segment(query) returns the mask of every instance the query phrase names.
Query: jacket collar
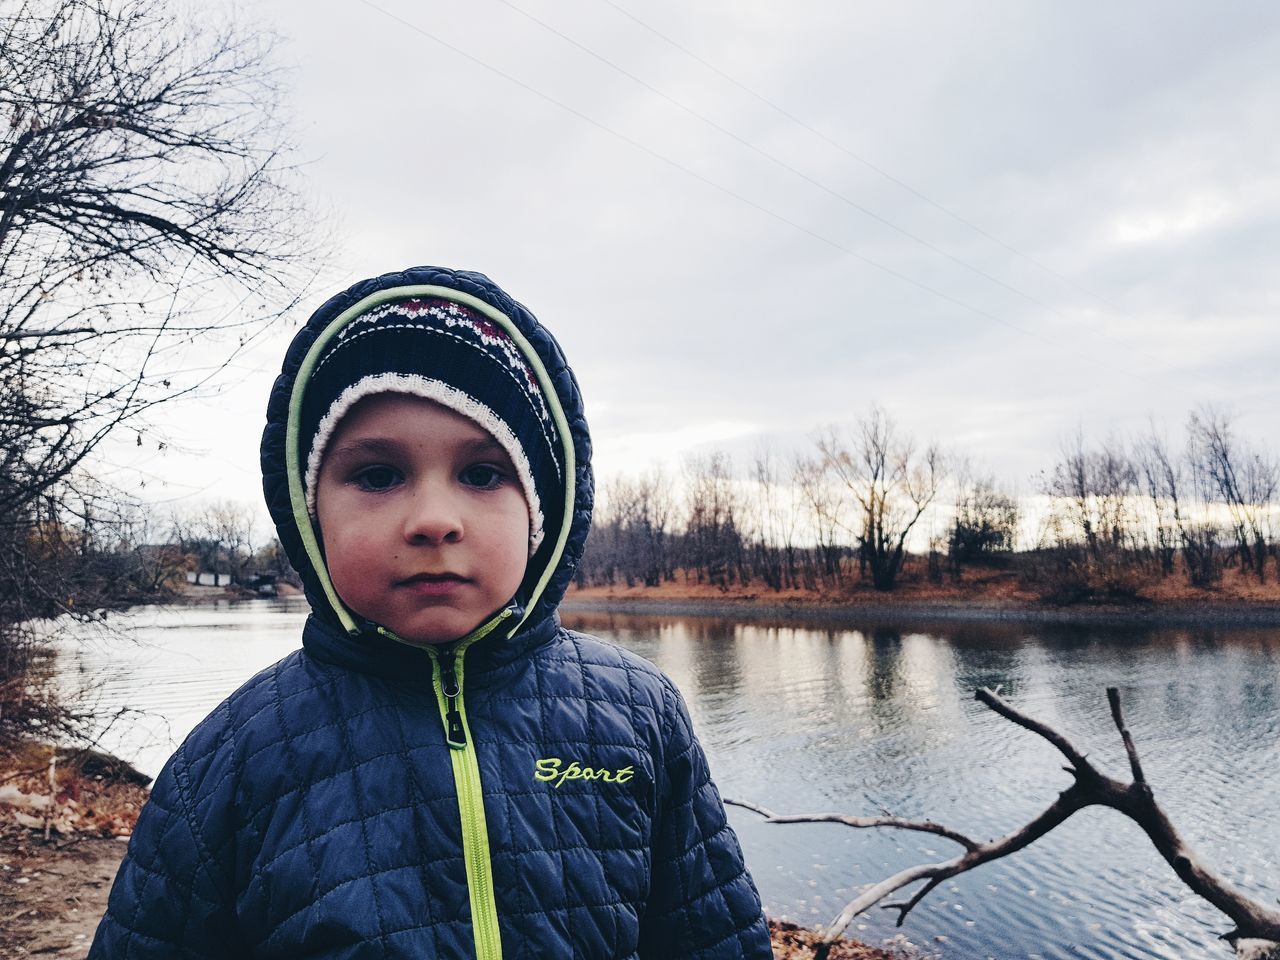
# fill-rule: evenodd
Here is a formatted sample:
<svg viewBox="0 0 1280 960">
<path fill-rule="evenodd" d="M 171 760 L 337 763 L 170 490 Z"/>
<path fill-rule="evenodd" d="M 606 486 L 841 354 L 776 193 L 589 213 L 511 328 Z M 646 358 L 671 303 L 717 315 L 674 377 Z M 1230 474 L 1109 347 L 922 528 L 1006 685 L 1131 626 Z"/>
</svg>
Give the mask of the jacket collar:
<svg viewBox="0 0 1280 960">
<path fill-rule="evenodd" d="M 432 658 L 426 649 L 398 642 L 380 634 L 370 627 L 353 636 L 342 627 L 322 619 L 313 613 L 306 621 L 303 632 L 303 646 L 308 655 L 319 661 L 361 673 L 389 679 L 432 682 Z M 553 614 L 521 629 L 508 639 L 503 631 L 495 631 L 470 645 L 464 654 L 467 678 L 479 681 L 555 640 L 559 630 L 559 617 Z M 454 644 L 435 648 L 439 651 L 452 651 Z"/>
</svg>

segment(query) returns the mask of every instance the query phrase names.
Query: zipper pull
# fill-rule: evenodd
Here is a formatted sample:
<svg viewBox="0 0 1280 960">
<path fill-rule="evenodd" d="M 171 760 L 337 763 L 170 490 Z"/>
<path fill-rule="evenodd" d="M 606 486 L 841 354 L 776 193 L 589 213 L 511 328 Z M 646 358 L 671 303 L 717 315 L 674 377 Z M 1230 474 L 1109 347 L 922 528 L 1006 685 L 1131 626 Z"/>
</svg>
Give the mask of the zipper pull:
<svg viewBox="0 0 1280 960">
<path fill-rule="evenodd" d="M 460 692 L 455 673 L 454 660 L 452 656 L 441 655 L 439 659 L 441 674 L 441 690 L 446 699 L 446 714 L 445 719 L 446 741 L 451 749 L 465 749 L 467 745 L 466 734 L 457 702 Z"/>
</svg>

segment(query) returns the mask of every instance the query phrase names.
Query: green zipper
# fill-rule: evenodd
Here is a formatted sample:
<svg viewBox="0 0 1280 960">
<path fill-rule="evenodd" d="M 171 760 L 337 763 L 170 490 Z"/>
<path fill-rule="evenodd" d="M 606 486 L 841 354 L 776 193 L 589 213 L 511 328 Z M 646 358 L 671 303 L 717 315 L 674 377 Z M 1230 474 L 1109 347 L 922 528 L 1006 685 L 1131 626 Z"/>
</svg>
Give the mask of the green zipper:
<svg viewBox="0 0 1280 960">
<path fill-rule="evenodd" d="M 427 648 L 433 663 L 433 683 L 450 753 L 462 828 L 463 850 L 469 893 L 477 960 L 501 960 L 502 950 L 481 779 L 477 754 L 467 721 L 463 694 L 464 680 L 464 655 L 467 648 L 492 630 L 514 612 L 508 608 L 460 643 L 454 650 L 451 663 L 435 649 Z"/>
<path fill-rule="evenodd" d="M 319 332 L 296 371 L 290 393 L 285 440 L 286 480 L 296 528 L 313 571 L 335 615 L 349 635 L 357 637 L 366 626 L 344 604 L 332 584 L 316 524 L 306 509 L 299 437 L 305 389 L 327 346 L 348 324 L 368 310 L 394 300 L 433 295 L 470 307 L 500 326 L 518 346 L 548 402 L 562 448 L 565 482 L 562 520 L 556 542 L 521 610 L 508 608 L 458 642 L 453 658 L 457 696 L 445 697 L 442 659 L 437 651 L 428 649 L 433 661 L 433 682 L 449 745 L 462 823 L 464 849 L 478 960 L 501 960 L 501 947 L 478 760 L 467 725 L 462 693 L 462 656 L 465 649 L 519 612 L 520 616 L 505 632 L 511 638 L 534 610 L 562 558 L 572 526 L 576 492 L 576 448 L 558 391 L 536 350 L 514 322 L 500 310 L 477 297 L 443 285 L 419 284 L 377 290 L 346 309 Z M 375 625 L 378 633 L 397 642 L 407 642 L 385 628 Z"/>
</svg>

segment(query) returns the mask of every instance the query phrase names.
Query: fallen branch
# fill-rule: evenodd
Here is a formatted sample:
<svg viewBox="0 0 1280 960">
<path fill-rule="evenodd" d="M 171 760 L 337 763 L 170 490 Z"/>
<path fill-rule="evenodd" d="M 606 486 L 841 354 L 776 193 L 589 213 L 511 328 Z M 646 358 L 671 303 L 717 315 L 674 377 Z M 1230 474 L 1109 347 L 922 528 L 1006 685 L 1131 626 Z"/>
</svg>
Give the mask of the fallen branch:
<svg viewBox="0 0 1280 960">
<path fill-rule="evenodd" d="M 835 822 L 856 828 L 886 827 L 926 832 L 952 840 L 964 848 L 964 852 L 948 860 L 909 867 L 865 890 L 847 905 L 821 933 L 821 942 L 814 960 L 825 960 L 831 945 L 855 917 L 875 905 L 898 910 L 898 926 L 927 894 L 946 880 L 1030 845 L 1079 811 L 1090 806 L 1110 807 L 1133 820 L 1148 836 L 1159 853 L 1192 891 L 1205 899 L 1236 923 L 1236 928 L 1224 936 L 1244 957 L 1243 949 L 1265 952 L 1249 954 L 1257 957 L 1280 956 L 1280 912 L 1248 898 L 1202 861 L 1186 844 L 1157 802 L 1143 773 L 1134 742 L 1124 722 L 1117 688 L 1108 688 L 1107 694 L 1114 722 L 1125 747 L 1134 781 L 1126 783 L 1102 774 L 1059 732 L 1017 710 L 991 689 L 978 689 L 976 698 L 998 714 L 1046 740 L 1066 758 L 1073 781 L 1050 806 L 1026 824 L 1003 837 L 982 844 L 933 821 L 913 821 L 893 816 L 860 817 L 829 813 L 780 815 L 756 804 L 726 798 L 724 802 L 760 813 L 770 823 L 802 823 Z M 889 896 L 920 881 L 925 882 L 908 900 L 882 903 Z"/>
</svg>

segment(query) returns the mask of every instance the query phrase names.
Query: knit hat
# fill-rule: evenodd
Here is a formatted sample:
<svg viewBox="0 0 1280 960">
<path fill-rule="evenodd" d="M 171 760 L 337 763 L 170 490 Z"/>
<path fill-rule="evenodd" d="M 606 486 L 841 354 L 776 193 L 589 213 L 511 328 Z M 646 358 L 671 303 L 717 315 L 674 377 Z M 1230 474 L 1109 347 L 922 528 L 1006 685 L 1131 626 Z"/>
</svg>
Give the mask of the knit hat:
<svg viewBox="0 0 1280 960">
<path fill-rule="evenodd" d="M 303 401 L 299 429 L 301 461 L 306 464 L 304 483 L 308 513 L 315 518 L 317 480 L 325 449 L 342 418 L 359 400 L 378 393 L 396 392 L 431 400 L 477 423 L 501 445 L 512 461 L 530 513 L 530 557 L 545 538 L 544 504 L 554 511 L 564 491 L 564 471 L 554 422 L 542 390 L 516 342 L 498 325 L 464 305 L 439 297 L 420 297 L 382 304 L 357 317 L 339 332 L 314 367 Z"/>
</svg>

